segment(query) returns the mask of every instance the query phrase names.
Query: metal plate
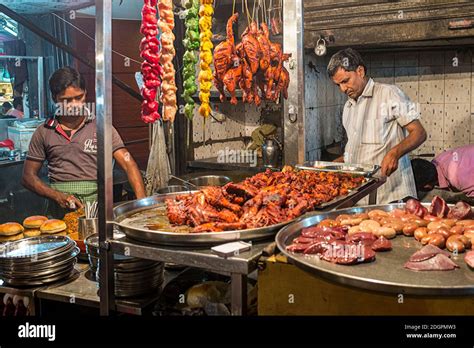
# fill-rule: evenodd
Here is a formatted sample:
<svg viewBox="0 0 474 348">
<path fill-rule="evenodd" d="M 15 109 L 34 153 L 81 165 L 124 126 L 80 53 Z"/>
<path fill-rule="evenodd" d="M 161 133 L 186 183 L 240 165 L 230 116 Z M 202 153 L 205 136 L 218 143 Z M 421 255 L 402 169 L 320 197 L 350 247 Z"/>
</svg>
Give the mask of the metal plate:
<svg viewBox="0 0 474 348">
<path fill-rule="evenodd" d="M 43 270 L 48 270 L 54 267 L 59 267 L 66 264 L 76 258 L 80 251 L 78 247 L 76 247 L 71 251 L 69 251 L 65 254 L 45 262 L 25 264 L 21 266 L 16 265 L 8 267 L 0 266 L 0 274 L 6 274 L 10 273 L 13 274 L 20 274 L 22 273 L 31 274 L 34 272 L 39 272 Z"/>
<path fill-rule="evenodd" d="M 295 167 L 302 170 L 310 170 L 347 173 L 369 177 L 371 177 L 380 169 L 379 165 L 360 164 L 344 163 L 333 162 L 315 161 L 310 162 L 306 162 L 302 164 L 296 165 Z"/>
<path fill-rule="evenodd" d="M 21 280 L 6 278 L 3 279 L 5 284 L 15 287 L 18 286 L 37 286 L 47 284 L 71 277 L 78 274 L 73 265 L 72 269 L 68 269 L 64 272 L 55 274 L 52 276 L 47 276 L 43 278 L 39 279 L 29 280 Z"/>
<path fill-rule="evenodd" d="M 34 237 L 6 243 L 0 246 L 0 262 L 12 260 L 19 262 L 27 260 L 30 262 L 32 257 L 38 260 L 60 252 L 76 244 L 73 240 L 66 236 L 37 236 L 39 237 Z"/>
<path fill-rule="evenodd" d="M 67 263 L 41 270 L 33 270 L 30 272 L 14 272 L 12 273 L 2 272 L 0 277 L 13 279 L 32 280 L 43 278 L 47 276 L 52 276 L 56 274 L 59 274 L 72 267 L 73 267 L 77 260 L 74 258 Z"/>
<path fill-rule="evenodd" d="M 74 246 L 72 243 L 68 248 L 63 250 L 56 254 L 52 254 L 46 257 L 40 259 L 33 256 L 29 259 L 21 259 L 21 262 L 14 259 L 8 260 L 3 260 L 0 263 L 0 268 L 15 268 L 20 269 L 24 268 L 28 269 L 34 267 L 41 267 L 54 264 L 68 258 L 72 254 L 76 254 L 73 256 L 77 256 L 78 247 Z"/>
<path fill-rule="evenodd" d="M 400 294 L 425 295 L 474 295 L 474 273 L 463 260 L 464 254 L 460 254 L 456 257 L 452 255 L 452 260 L 461 267 L 453 271 L 413 271 L 403 268 L 404 264 L 414 252 L 423 246 L 413 238 L 400 235 L 392 240 L 393 249 L 388 252 L 377 252 L 375 262 L 348 266 L 335 264 L 321 260 L 315 255 L 305 255 L 293 253 L 286 251 L 286 247 L 291 244 L 292 240 L 299 235 L 302 228 L 315 225 L 324 219 L 330 219 L 342 214 L 360 213 L 368 210 L 379 209 L 389 211 L 398 208 L 405 208 L 405 203 L 397 204 L 370 206 L 346 209 L 310 216 L 285 227 L 277 234 L 276 239 L 278 247 L 291 263 L 320 277 L 346 285 L 376 291 Z"/>
<path fill-rule="evenodd" d="M 209 245 L 228 242 L 236 240 L 254 240 L 267 238 L 275 235 L 279 229 L 291 222 L 290 221 L 270 226 L 258 228 L 242 230 L 218 232 L 190 233 L 181 233 L 153 230 L 132 226 L 126 223 L 130 216 L 140 212 L 145 212 L 163 205 L 166 199 L 173 198 L 185 192 L 152 196 L 146 198 L 125 203 L 114 208 L 115 223 L 119 228 L 123 232 L 130 238 L 148 243 L 153 243 L 165 245 L 183 246 L 202 245 Z"/>
</svg>

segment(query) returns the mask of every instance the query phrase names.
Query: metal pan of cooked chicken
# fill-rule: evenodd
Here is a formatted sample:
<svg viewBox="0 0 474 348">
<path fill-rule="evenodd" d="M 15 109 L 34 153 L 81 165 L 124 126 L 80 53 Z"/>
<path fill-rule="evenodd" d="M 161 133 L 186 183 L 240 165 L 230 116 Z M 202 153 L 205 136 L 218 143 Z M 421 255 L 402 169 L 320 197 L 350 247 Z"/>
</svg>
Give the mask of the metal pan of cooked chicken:
<svg viewBox="0 0 474 348">
<path fill-rule="evenodd" d="M 235 240 L 255 240 L 275 235 L 280 228 L 309 212 L 333 202 L 341 203 L 341 197 L 349 198 L 370 182 L 365 178 L 349 174 L 296 170 L 290 167 L 286 167 L 279 172 L 269 170 L 257 174 L 238 183 L 231 182 L 222 187 L 209 186 L 195 191 L 159 195 L 122 204 L 114 209 L 115 223 L 128 237 L 146 242 L 168 245 L 188 245 L 213 244 Z"/>
</svg>

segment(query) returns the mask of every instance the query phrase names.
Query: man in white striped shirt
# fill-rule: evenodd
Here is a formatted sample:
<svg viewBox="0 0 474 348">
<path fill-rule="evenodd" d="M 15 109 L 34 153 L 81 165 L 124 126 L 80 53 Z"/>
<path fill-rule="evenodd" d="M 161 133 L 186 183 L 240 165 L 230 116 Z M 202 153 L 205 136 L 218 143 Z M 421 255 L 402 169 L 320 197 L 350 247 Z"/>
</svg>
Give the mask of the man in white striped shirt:
<svg viewBox="0 0 474 348">
<path fill-rule="evenodd" d="M 421 145 L 426 139 L 426 133 L 420 122 L 418 109 L 397 86 L 377 83 L 367 76 L 367 69 L 359 53 L 353 49 L 349 48 L 340 51 L 332 56 L 327 68 L 329 76 L 333 81 L 348 98 L 343 111 L 343 125 L 347 135 L 347 142 L 344 152 L 344 156 L 336 160 L 340 162 L 381 165 L 381 174 L 388 177 L 386 183 L 378 189 L 377 204 L 385 204 L 403 199 L 409 196 L 417 197 L 416 187 L 408 153 Z M 358 204 L 367 204 L 367 198 Z"/>
</svg>

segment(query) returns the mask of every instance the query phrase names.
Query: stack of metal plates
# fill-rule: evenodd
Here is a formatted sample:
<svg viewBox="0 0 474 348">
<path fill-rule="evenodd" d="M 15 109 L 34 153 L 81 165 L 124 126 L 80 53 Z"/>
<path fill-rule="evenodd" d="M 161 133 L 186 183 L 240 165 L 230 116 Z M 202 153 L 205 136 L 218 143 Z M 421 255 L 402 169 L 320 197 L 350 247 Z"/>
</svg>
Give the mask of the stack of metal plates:
<svg viewBox="0 0 474 348">
<path fill-rule="evenodd" d="M 115 297 L 136 297 L 149 294 L 160 289 L 163 283 L 164 277 L 164 263 L 155 261 L 114 254 L 114 261 Z M 98 236 L 95 234 L 90 236 L 85 240 L 86 248 L 89 258 L 91 270 L 99 282 L 99 259 Z"/>
<path fill-rule="evenodd" d="M 74 267 L 79 250 L 74 241 L 68 237 L 64 236 L 40 236 L 7 243 L 0 246 L 0 277 L 6 285 L 17 287 L 26 286 L 38 286 L 58 281 L 69 277 L 75 272 Z"/>
</svg>

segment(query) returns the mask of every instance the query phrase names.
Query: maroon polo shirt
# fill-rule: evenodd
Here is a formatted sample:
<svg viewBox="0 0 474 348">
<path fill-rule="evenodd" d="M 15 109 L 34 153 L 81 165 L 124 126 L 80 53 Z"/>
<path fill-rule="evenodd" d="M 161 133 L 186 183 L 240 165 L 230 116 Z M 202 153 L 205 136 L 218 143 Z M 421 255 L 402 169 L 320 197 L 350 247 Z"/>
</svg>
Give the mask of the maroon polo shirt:
<svg viewBox="0 0 474 348">
<path fill-rule="evenodd" d="M 93 119 L 85 122 L 83 126 L 74 133 L 71 137 L 64 131 L 56 120 L 50 120 L 37 128 L 32 137 L 27 155 L 27 159 L 37 161 L 48 161 L 49 178 L 53 182 L 86 181 L 95 181 L 97 178 L 97 146 L 96 121 Z M 113 152 L 125 147 L 123 141 L 115 128 L 113 128 L 112 147 Z"/>
</svg>

